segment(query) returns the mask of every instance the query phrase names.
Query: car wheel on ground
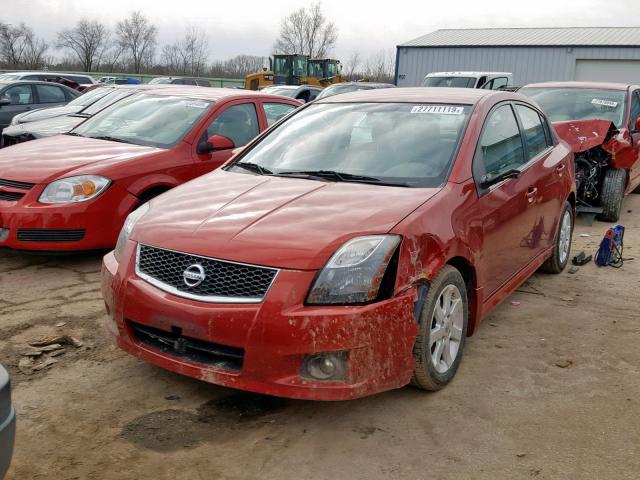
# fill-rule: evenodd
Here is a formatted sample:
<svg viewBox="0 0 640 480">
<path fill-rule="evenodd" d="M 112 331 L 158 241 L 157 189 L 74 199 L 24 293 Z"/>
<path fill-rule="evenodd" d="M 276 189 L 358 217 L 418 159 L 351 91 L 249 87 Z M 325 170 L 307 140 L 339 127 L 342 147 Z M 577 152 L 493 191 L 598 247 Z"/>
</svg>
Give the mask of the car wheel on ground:
<svg viewBox="0 0 640 480">
<path fill-rule="evenodd" d="M 573 209 L 570 203 L 565 202 L 559 222 L 552 256 L 542 265 L 541 270 L 548 273 L 558 274 L 564 270 L 568 263 L 570 255 L 573 230 L 574 218 Z"/>
<path fill-rule="evenodd" d="M 613 222 L 618 221 L 623 202 L 626 183 L 626 170 L 618 168 L 609 168 L 605 173 L 603 180 L 601 191 L 601 204 L 603 211 L 597 218 L 602 221 Z"/>
<path fill-rule="evenodd" d="M 420 326 L 413 352 L 416 364 L 414 370 L 412 380 L 413 385 L 422 389 L 433 391 L 439 390 L 445 386 L 453 379 L 460 363 L 466 339 L 468 320 L 468 302 L 466 285 L 460 271 L 447 264 L 434 278 L 429 288 L 420 319 Z"/>
</svg>

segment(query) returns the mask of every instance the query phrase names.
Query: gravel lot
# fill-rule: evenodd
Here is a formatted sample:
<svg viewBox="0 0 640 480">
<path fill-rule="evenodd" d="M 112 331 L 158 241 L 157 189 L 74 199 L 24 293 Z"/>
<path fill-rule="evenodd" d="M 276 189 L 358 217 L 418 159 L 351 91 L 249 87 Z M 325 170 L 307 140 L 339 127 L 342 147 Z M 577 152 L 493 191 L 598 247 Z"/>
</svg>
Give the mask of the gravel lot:
<svg viewBox="0 0 640 480">
<path fill-rule="evenodd" d="M 574 274 L 535 275 L 486 320 L 470 340 L 457 379 L 441 393 L 429 394 L 408 387 L 361 400 L 336 403 L 300 402 L 250 395 L 181 377 L 134 359 L 112 346 L 101 331 L 104 309 L 99 288 L 100 254 L 77 257 L 47 257 L 0 253 L 0 360 L 12 373 L 19 424 L 15 458 L 7 480 L 56 479 L 190 479 L 428 479 L 640 479 L 640 194 L 627 198 L 622 223 L 627 226 L 625 257 L 631 258 L 621 270 L 587 265 Z M 70 335 L 84 342 L 81 348 L 69 346 L 51 367 L 27 376 L 17 368 L 22 353 L 33 340 L 52 335 Z M 597 222 L 591 227 L 578 220 L 572 253 L 583 250 L 593 253 L 607 225 Z"/>
</svg>

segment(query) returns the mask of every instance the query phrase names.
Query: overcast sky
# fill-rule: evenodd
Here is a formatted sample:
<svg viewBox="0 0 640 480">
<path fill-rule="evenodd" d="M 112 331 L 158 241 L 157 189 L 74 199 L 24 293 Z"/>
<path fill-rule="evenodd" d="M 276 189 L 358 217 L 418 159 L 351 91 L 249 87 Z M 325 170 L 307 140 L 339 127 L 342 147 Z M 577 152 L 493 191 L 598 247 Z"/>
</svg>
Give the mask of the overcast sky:
<svg viewBox="0 0 640 480">
<path fill-rule="evenodd" d="M 392 49 L 398 44 L 440 28 L 583 26 L 638 26 L 638 0 L 529 0 L 452 0 L 396 0 L 368 1 L 324 0 L 322 6 L 327 16 L 338 25 L 339 36 L 334 55 L 344 61 L 356 49 L 365 56 L 383 49 Z M 159 45 L 173 42 L 191 24 L 208 32 L 210 59 L 226 59 L 238 54 L 269 55 L 278 32 L 280 20 L 292 11 L 313 1 L 277 0 L 224 0 L 220 1 L 186 0 L 0 0 L 0 21 L 7 23 L 25 22 L 34 28 L 39 35 L 53 43 L 57 31 L 71 26 L 80 18 L 98 19 L 113 27 L 117 21 L 135 9 L 140 10 L 159 28 Z"/>
</svg>

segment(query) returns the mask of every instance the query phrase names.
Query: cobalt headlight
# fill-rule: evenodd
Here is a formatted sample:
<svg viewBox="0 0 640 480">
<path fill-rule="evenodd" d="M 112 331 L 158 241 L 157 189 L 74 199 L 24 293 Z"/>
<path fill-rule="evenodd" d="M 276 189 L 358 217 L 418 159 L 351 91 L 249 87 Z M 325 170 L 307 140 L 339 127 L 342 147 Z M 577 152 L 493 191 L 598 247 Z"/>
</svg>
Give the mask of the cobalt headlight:
<svg viewBox="0 0 640 480">
<path fill-rule="evenodd" d="M 81 202 L 90 200 L 96 197 L 106 190 L 111 183 L 109 179 L 101 176 L 93 175 L 82 175 L 62 179 L 49 183 L 39 198 L 39 203 L 54 204 L 60 204 Z"/>
<path fill-rule="evenodd" d="M 307 298 L 307 304 L 360 304 L 370 302 L 376 299 L 387 268 L 402 238 L 396 235 L 372 235 L 355 238 L 347 242 L 333 255 L 319 274 Z"/>
</svg>

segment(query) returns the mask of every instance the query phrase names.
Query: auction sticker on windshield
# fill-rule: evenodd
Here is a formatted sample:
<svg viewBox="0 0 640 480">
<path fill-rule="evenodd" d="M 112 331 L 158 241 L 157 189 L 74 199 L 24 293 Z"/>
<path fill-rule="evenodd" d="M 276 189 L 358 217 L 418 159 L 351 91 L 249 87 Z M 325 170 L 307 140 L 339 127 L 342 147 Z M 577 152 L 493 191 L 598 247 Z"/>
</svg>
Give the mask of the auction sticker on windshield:
<svg viewBox="0 0 640 480">
<path fill-rule="evenodd" d="M 464 107 L 457 106 L 437 105 L 423 105 L 419 106 L 415 106 L 411 109 L 411 113 L 437 114 L 460 115 L 464 113 Z"/>
<path fill-rule="evenodd" d="M 594 99 L 590 102 L 595 105 L 599 105 L 608 107 L 615 108 L 618 106 L 618 102 L 608 100 L 600 99 Z"/>
</svg>

